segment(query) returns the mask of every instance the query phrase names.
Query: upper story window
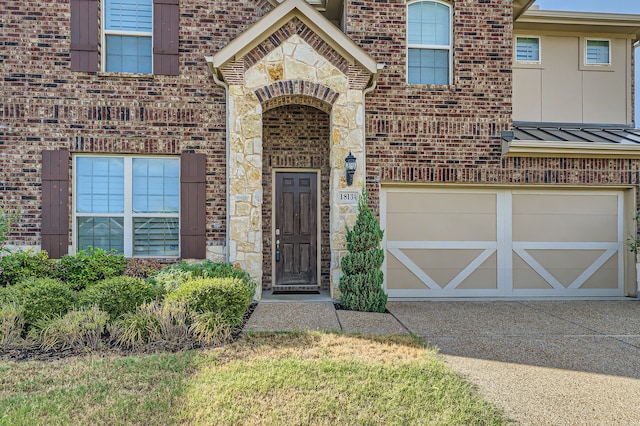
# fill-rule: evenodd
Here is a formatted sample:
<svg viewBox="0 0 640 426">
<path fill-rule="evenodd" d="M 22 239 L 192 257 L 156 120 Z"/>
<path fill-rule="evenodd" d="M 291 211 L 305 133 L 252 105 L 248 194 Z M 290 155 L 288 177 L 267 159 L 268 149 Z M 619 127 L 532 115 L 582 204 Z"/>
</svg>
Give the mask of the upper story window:
<svg viewBox="0 0 640 426">
<path fill-rule="evenodd" d="M 178 158 L 115 156 L 76 156 L 75 161 L 75 207 L 74 211 L 75 225 L 75 246 L 79 250 L 91 247 L 109 250 L 114 249 L 128 256 L 178 257 L 179 253 L 180 162 Z"/>
<path fill-rule="evenodd" d="M 113 72 L 171 75 L 179 75 L 179 37 L 180 9 L 179 0 L 70 0 L 70 26 L 71 32 L 70 55 L 70 66 L 72 71 L 81 72 L 96 72 L 100 71 Z"/>
<path fill-rule="evenodd" d="M 451 27 L 451 7 L 445 3 L 434 1 L 417 1 L 409 4 L 407 9 L 408 23 L 407 43 L 408 47 L 408 84 L 430 84 L 447 85 L 451 83 L 452 42 Z"/>
<path fill-rule="evenodd" d="M 540 37 L 522 37 L 518 36 L 520 37 L 516 37 L 516 61 L 521 62 L 525 62 L 540 63 Z"/>
<path fill-rule="evenodd" d="M 610 44 L 609 40 L 604 40 L 586 39 L 586 46 L 585 65 L 611 65 L 610 56 Z"/>
<path fill-rule="evenodd" d="M 104 34 L 103 54 L 104 72 L 152 73 L 152 0 L 104 0 L 103 14 Z"/>
</svg>

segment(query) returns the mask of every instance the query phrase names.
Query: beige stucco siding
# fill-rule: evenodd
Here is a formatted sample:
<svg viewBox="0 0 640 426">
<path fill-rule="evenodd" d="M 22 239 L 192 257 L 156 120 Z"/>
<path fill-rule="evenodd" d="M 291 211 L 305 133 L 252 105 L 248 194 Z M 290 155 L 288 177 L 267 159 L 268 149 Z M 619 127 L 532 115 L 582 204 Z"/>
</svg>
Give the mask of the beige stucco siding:
<svg viewBox="0 0 640 426">
<path fill-rule="evenodd" d="M 522 63 L 515 60 L 513 73 L 514 85 L 513 102 L 513 121 L 616 124 L 631 124 L 631 84 L 629 80 L 630 40 L 621 35 L 603 34 L 564 33 L 548 34 L 531 31 L 517 35 L 540 37 L 540 63 Z M 599 66 L 585 65 L 584 52 L 587 39 L 610 40 L 611 64 Z"/>
</svg>

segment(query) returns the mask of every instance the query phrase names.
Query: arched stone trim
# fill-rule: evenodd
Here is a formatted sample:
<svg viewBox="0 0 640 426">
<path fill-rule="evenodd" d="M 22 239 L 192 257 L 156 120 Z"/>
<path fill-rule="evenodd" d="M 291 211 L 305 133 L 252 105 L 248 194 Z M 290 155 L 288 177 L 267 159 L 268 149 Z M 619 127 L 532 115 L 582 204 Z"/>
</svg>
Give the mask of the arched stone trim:
<svg viewBox="0 0 640 426">
<path fill-rule="evenodd" d="M 286 80 L 272 83 L 254 91 L 255 95 L 262 104 L 263 110 L 268 110 L 278 106 L 293 103 L 299 103 L 317 108 L 325 112 L 330 113 L 332 106 L 337 100 L 340 95 L 338 92 L 322 84 L 304 80 Z"/>
</svg>

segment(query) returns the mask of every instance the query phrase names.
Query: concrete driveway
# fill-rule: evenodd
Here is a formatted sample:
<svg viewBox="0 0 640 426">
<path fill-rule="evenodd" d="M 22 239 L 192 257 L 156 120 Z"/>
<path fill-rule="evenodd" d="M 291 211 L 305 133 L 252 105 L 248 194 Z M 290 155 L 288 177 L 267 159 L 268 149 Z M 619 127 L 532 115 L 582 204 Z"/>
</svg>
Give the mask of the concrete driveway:
<svg viewBox="0 0 640 426">
<path fill-rule="evenodd" d="M 405 327 L 438 348 L 450 366 L 476 384 L 485 397 L 499 406 L 519 424 L 538 425 L 640 425 L 640 302 L 631 299 L 622 301 L 431 302 L 389 302 L 388 309 Z"/>
</svg>

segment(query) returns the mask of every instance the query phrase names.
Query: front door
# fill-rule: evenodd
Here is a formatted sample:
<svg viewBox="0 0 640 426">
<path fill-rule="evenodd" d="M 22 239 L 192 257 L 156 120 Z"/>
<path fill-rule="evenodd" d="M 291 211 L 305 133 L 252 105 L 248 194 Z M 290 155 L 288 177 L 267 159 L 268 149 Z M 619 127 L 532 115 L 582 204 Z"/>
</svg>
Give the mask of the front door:
<svg viewBox="0 0 640 426">
<path fill-rule="evenodd" d="M 276 268 L 275 285 L 318 285 L 317 268 L 317 174 L 304 172 L 277 172 L 275 182 L 275 233 L 274 237 L 275 247 L 274 253 Z"/>
</svg>

